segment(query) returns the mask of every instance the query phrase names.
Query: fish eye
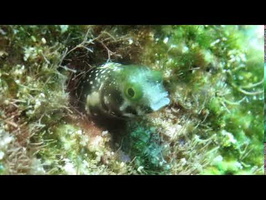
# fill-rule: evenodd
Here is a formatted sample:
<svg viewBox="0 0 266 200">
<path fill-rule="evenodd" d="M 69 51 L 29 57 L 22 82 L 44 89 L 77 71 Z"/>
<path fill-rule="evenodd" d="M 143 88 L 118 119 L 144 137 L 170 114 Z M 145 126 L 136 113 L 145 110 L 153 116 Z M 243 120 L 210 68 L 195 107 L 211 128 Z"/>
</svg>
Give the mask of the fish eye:
<svg viewBox="0 0 266 200">
<path fill-rule="evenodd" d="M 127 93 L 129 96 L 133 98 L 135 96 L 135 92 L 133 88 L 128 88 Z"/>
<path fill-rule="evenodd" d="M 129 84 L 127 87 L 126 86 L 124 91 L 127 98 L 133 101 L 135 101 L 140 100 L 143 95 L 142 88 L 137 84 Z"/>
</svg>

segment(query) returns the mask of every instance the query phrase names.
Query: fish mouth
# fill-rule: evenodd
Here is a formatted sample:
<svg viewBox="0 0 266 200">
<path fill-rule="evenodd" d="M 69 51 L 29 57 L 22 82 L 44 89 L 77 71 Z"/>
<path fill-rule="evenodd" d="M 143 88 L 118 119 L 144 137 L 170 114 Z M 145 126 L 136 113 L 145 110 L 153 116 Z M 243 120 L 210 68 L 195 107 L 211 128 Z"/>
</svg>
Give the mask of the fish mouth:
<svg viewBox="0 0 266 200">
<path fill-rule="evenodd" d="M 159 99 L 157 98 L 152 100 L 150 107 L 153 111 L 157 111 L 159 110 L 170 103 L 170 99 L 168 97 L 168 93 L 166 92 L 159 96 L 161 98 Z"/>
</svg>

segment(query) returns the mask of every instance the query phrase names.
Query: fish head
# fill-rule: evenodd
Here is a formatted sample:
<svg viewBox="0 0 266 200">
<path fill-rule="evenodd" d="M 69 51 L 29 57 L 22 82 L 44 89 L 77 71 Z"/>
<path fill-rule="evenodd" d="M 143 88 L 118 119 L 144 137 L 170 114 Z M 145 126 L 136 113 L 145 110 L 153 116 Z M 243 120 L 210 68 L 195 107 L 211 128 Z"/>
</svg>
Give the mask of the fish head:
<svg viewBox="0 0 266 200">
<path fill-rule="evenodd" d="M 146 67 L 135 67 L 134 70 L 127 74 L 122 92 L 129 103 L 131 108 L 136 110 L 137 115 L 140 115 L 157 111 L 166 106 L 170 103 L 169 95 L 164 87 L 163 82 L 163 78 L 161 72 L 152 70 Z"/>
</svg>

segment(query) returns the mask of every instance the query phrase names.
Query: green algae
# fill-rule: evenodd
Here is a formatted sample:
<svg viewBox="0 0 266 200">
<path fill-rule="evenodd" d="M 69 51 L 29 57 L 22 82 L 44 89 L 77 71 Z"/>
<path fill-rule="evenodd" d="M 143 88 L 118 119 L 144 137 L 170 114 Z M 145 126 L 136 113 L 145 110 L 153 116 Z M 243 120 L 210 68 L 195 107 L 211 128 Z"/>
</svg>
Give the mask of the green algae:
<svg viewBox="0 0 266 200">
<path fill-rule="evenodd" d="M 263 130 L 263 84 L 263 35 L 259 32 L 262 26 L 216 26 L 212 25 L 196 26 L 114 26 L 75 26 L 71 25 L 29 26 L 0 26 L 0 137 L 13 138 L 7 143 L 0 146 L 0 174 L 263 174 L 263 138 L 265 142 Z M 127 122 L 126 127 L 116 131 L 123 132 L 123 138 L 113 147 L 113 136 L 116 132 L 107 128 L 95 137 L 88 133 L 71 119 L 75 118 L 82 120 L 71 104 L 71 91 L 69 77 L 76 71 L 80 72 L 111 60 L 123 64 L 144 64 L 163 73 L 166 87 L 171 96 L 171 105 L 162 111 L 142 118 Z M 126 155 L 127 159 L 121 158 L 120 154 Z"/>
<path fill-rule="evenodd" d="M 265 107 L 266 101 L 264 97 L 264 133 L 266 133 L 266 105 Z M 264 63 L 264 95 L 266 92 L 266 63 Z M 266 134 L 264 134 L 264 142 L 266 142 Z"/>
</svg>

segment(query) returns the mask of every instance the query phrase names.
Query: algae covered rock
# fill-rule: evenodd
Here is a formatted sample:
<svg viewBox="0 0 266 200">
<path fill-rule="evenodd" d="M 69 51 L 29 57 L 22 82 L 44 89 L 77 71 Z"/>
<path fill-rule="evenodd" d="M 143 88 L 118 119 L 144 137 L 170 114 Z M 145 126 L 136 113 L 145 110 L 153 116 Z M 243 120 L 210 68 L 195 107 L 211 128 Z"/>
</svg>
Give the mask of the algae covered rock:
<svg viewBox="0 0 266 200">
<path fill-rule="evenodd" d="M 263 26 L 243 25 L 157 25 L 135 26 L 103 25 L 51 25 L 45 26 L 1 25 L 0 33 L 0 174 L 7 174 L 263 174 L 263 162 L 264 118 L 264 104 L 263 89 L 264 82 L 263 47 Z M 147 66 L 148 70 L 160 72 L 153 77 L 159 77 L 161 86 L 156 86 L 154 91 L 144 76 L 133 76 L 139 78 L 134 84 L 134 88 L 127 85 L 123 89 L 128 98 L 140 98 L 139 88 L 150 90 L 149 97 L 154 112 L 148 112 L 141 116 L 120 121 L 101 119 L 97 121 L 88 116 L 84 107 L 80 106 L 77 88 L 82 84 L 81 77 L 94 67 L 103 66 L 107 63 L 118 63 L 122 66 L 136 65 Z M 101 83 L 104 75 L 98 74 Z M 115 79 L 124 78 L 118 75 Z"/>
</svg>

